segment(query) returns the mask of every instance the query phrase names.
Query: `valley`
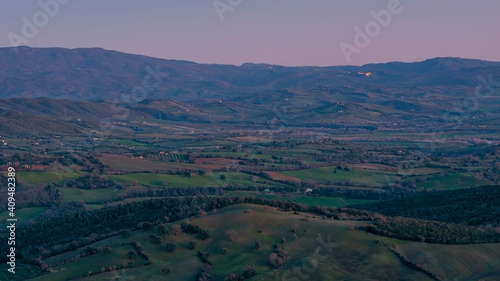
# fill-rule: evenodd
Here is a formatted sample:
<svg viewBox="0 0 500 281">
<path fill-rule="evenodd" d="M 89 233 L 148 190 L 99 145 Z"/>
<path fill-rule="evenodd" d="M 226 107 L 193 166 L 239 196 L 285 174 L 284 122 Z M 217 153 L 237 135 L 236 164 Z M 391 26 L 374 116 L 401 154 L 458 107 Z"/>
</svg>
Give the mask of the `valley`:
<svg viewBox="0 0 500 281">
<path fill-rule="evenodd" d="M 0 150 L 1 182 L 7 182 L 9 168 L 16 170 L 17 272 L 14 279 L 5 270 L 0 273 L 0 280 L 379 280 L 497 280 L 500 273 L 500 132 L 499 89 L 493 81 L 500 81 L 500 63 L 456 58 L 436 58 L 414 63 L 394 63 L 327 67 L 288 67 L 262 64 L 216 65 L 153 58 L 98 49 L 20 48 L 14 57 L 12 48 L 0 48 L 0 125 Z M 133 89 L 153 70 L 162 79 L 143 96 L 133 95 Z M 0 193 L 1 239 L 6 238 L 9 193 Z M 0 250 L 7 251 L 7 243 L 1 243 Z"/>
</svg>

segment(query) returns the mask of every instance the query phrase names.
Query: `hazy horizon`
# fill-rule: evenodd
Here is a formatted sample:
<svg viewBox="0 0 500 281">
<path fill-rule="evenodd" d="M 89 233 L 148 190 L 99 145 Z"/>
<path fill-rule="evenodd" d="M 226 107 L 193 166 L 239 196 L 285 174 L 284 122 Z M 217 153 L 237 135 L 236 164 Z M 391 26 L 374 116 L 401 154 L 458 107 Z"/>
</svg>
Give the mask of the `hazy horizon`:
<svg viewBox="0 0 500 281">
<path fill-rule="evenodd" d="M 240 65 L 246 63 L 261 63 L 288 66 L 330 66 L 393 62 L 415 62 L 437 57 L 456 57 L 495 61 L 500 61 L 500 35 L 496 29 L 500 22 L 496 14 L 500 7 L 500 1 L 484 0 L 472 2 L 447 0 L 438 2 L 429 0 L 416 1 L 404 0 L 337 2 L 318 0 L 307 2 L 297 0 L 253 1 L 233 1 L 234 5 L 230 7 L 227 0 L 203 1 L 186 0 L 164 1 L 155 0 L 141 1 L 124 0 L 96 1 L 42 0 L 43 3 L 57 3 L 57 8 L 49 5 L 46 12 L 38 2 L 8 2 L 0 12 L 0 47 L 13 46 L 13 36 L 22 37 L 18 41 L 32 47 L 88 48 L 94 47 L 159 58 L 208 63 Z M 355 45 L 356 28 L 374 34 L 361 44 Z M 37 31 L 22 35 L 27 21 L 31 24 L 37 20 L 41 23 Z M 347 58 L 341 48 L 342 43 L 358 49 Z M 392 5 L 394 10 L 387 21 L 381 13 Z M 379 24 L 370 30 L 365 28 L 374 22 Z M 378 22 L 374 13 L 381 15 Z M 50 15 L 45 20 L 43 13 Z"/>
<path fill-rule="evenodd" d="M 262 64 L 279 66 L 290 67 L 325 67 L 348 66 L 360 66 L 372 64 L 398 63 L 415 63 L 422 62 L 428 60 L 440 58 L 454 58 L 466 60 L 479 60 L 493 62 L 500 62 L 500 60 L 486 60 L 474 58 L 458 57 L 432 57 L 417 61 L 389 61 L 373 63 L 369 63 L 360 65 L 349 64 L 329 65 L 302 65 L 298 66 L 292 65 L 288 65 L 274 64 L 263 62 L 245 62 L 240 64 L 222 63 L 212 62 L 214 63 L 200 62 L 190 60 L 170 58 L 164 58 L 152 56 L 146 54 L 136 53 L 130 53 L 117 50 L 106 49 L 101 47 L 80 47 L 72 48 L 53 46 L 55 47 L 47 47 L 25 46 L 18 46 L 21 47 L 26 47 L 36 49 L 71 49 L 69 50 L 78 49 L 102 49 L 106 51 L 117 52 L 133 55 L 144 56 L 159 59 L 172 60 L 192 62 L 200 64 L 230 65 L 237 66 L 241 66 L 245 64 Z M 14 48 L 16 47 L 0 47 L 0 49 L 7 48 Z"/>
</svg>

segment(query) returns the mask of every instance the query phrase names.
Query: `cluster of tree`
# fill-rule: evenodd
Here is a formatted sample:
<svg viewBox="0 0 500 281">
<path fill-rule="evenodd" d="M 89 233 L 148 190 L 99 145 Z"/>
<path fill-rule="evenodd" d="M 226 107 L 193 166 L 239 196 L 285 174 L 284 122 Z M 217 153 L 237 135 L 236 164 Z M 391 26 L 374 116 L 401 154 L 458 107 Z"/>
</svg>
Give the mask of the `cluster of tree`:
<svg viewBox="0 0 500 281">
<path fill-rule="evenodd" d="M 93 172 L 97 174 L 104 174 L 111 171 L 112 169 L 107 165 L 103 163 L 97 158 L 98 154 L 96 154 L 92 153 L 93 154 L 82 155 L 86 158 L 82 159 L 83 162 L 82 166 L 82 171 L 85 171 L 91 173 Z"/>
<path fill-rule="evenodd" d="M 168 170 L 160 169 L 156 169 L 144 171 L 138 171 L 134 172 L 123 170 L 115 170 L 114 173 L 122 175 L 129 174 L 144 173 L 157 174 L 178 175 L 182 176 L 189 177 L 193 174 L 196 174 L 201 176 L 207 173 L 203 170 L 202 170 L 195 168 L 175 168 Z"/>
<path fill-rule="evenodd" d="M 67 152 L 59 152 L 52 155 L 41 155 L 30 153 L 22 153 L 24 154 L 16 153 L 9 157 L 0 155 L 0 166 L 8 163 L 9 162 L 13 163 L 16 166 L 21 166 L 24 171 L 31 171 L 38 170 L 37 167 L 42 166 L 48 166 L 59 163 L 65 166 L 69 166 L 73 164 L 78 165 L 83 165 L 80 155 Z"/>
<path fill-rule="evenodd" d="M 42 185 L 42 184 L 35 185 L 27 183 L 20 181 L 16 181 L 16 192 L 15 196 L 16 202 L 16 208 L 47 207 L 51 206 L 55 204 L 60 204 L 62 201 L 62 196 L 58 188 L 59 185 L 55 184 Z M 7 208 L 8 196 L 8 192 L 0 192 L 0 211 L 5 211 Z M 7 179 L 2 175 L 0 175 L 0 182 L 7 183 Z"/>
<path fill-rule="evenodd" d="M 190 250 L 194 250 L 196 248 L 197 244 L 198 243 L 194 241 L 190 241 L 188 244 L 188 249 Z"/>
<path fill-rule="evenodd" d="M 106 178 L 92 174 L 87 174 L 76 179 L 67 181 L 66 184 L 69 187 L 74 187 L 82 189 L 104 189 L 111 188 L 124 189 L 124 186 Z"/>
<path fill-rule="evenodd" d="M 314 213 L 327 218 L 332 218 L 340 220 L 370 221 L 374 220 L 374 214 L 363 210 L 352 209 L 346 208 L 333 208 L 314 206 L 305 205 L 294 203 L 290 201 L 276 200 L 267 199 L 263 198 L 249 197 L 236 197 L 232 198 L 228 198 L 234 203 L 240 203 L 255 204 L 273 207 L 277 208 L 283 211 L 293 211 L 296 213 L 305 212 Z"/>
<path fill-rule="evenodd" d="M 425 274 L 431 278 L 438 281 L 441 280 L 439 277 L 430 271 L 425 269 L 424 266 L 423 266 L 412 261 L 408 260 L 400 253 L 394 249 L 391 248 L 391 251 L 398 257 L 400 261 L 408 267 L 412 269 L 412 270 L 419 271 Z"/>
<path fill-rule="evenodd" d="M 160 152 L 156 151 L 143 151 L 134 153 L 135 158 L 136 157 L 141 157 L 153 160 L 166 160 L 172 162 L 189 162 L 187 161 L 193 157 L 192 153 L 183 153 L 175 152 L 167 151 L 169 152 L 164 151 Z"/>
<path fill-rule="evenodd" d="M 107 201 L 95 202 L 96 203 L 105 203 L 115 201 L 120 201 L 126 198 L 153 197 L 183 197 L 187 196 L 208 195 L 223 195 L 224 193 L 222 189 L 217 187 L 207 187 L 185 188 L 167 188 L 159 189 L 153 186 L 147 186 L 151 188 L 142 190 L 138 190 L 130 191 L 117 197 L 110 201 L 108 199 Z"/>
<path fill-rule="evenodd" d="M 85 204 L 79 201 L 77 202 L 64 202 L 56 204 L 52 204 L 46 211 L 33 218 L 32 220 L 24 221 L 20 222 L 21 224 L 28 223 L 40 223 L 50 218 L 55 218 L 61 216 L 70 215 L 79 213 L 87 211 Z"/>
<path fill-rule="evenodd" d="M 270 254 L 269 259 L 270 264 L 272 268 L 277 269 L 283 266 L 287 258 L 287 252 L 277 244 L 275 244 L 274 247 L 273 253 Z"/>
<path fill-rule="evenodd" d="M 169 253 L 171 253 L 177 250 L 178 246 L 177 243 L 173 242 L 167 242 L 165 245 L 165 250 Z"/>
<path fill-rule="evenodd" d="M 153 263 L 152 259 L 146 254 L 144 246 L 138 242 L 132 242 L 131 245 L 133 247 L 137 254 L 138 254 L 143 258 L 146 260 L 145 265 L 149 265 Z M 131 255 L 133 255 L 132 253 Z"/>
<path fill-rule="evenodd" d="M 163 239 L 159 236 L 155 234 L 150 234 L 149 239 L 150 237 L 150 242 L 153 244 L 157 245 L 161 244 L 162 240 Z"/>
<path fill-rule="evenodd" d="M 210 233 L 206 230 L 198 226 L 193 225 L 186 222 L 182 222 L 181 224 L 181 228 L 184 233 L 189 234 L 198 234 L 200 238 L 200 239 L 205 240 L 209 238 L 210 238 Z"/>
<path fill-rule="evenodd" d="M 185 198 L 170 198 L 156 199 L 109 207 L 97 210 L 53 218 L 49 218 L 40 223 L 19 227 L 16 231 L 16 241 L 21 245 L 18 249 L 19 257 L 27 261 L 39 257 L 44 253 L 42 258 L 70 250 L 69 246 L 52 249 L 54 245 L 64 245 L 74 240 L 78 241 L 93 234 L 101 235 L 102 239 L 117 234 L 122 229 L 137 229 L 137 225 L 141 222 L 149 221 L 155 224 L 162 222 L 166 216 L 173 221 L 193 216 L 199 213 L 199 209 L 210 210 L 236 203 L 226 198 L 211 198 L 187 197 Z M 0 245 L 1 250 L 7 251 L 7 244 Z M 6 236 L 7 232 L 3 231 L 1 237 Z"/>
<path fill-rule="evenodd" d="M 255 265 L 251 264 L 245 267 L 242 274 L 232 274 L 228 276 L 223 280 L 226 281 L 243 281 L 252 277 L 255 276 L 256 272 L 256 270 Z"/>
<path fill-rule="evenodd" d="M 500 242 L 500 234 L 486 231 L 474 227 L 457 224 L 424 220 L 420 219 L 400 217 L 379 217 L 373 225 L 366 225 L 361 228 L 367 231 L 380 235 L 386 236 L 399 239 L 442 244 L 461 244 L 484 243 L 496 243 Z"/>
<path fill-rule="evenodd" d="M 400 216 L 447 222 L 470 225 L 496 224 L 500 224 L 500 186 L 484 186 L 475 188 L 415 193 L 410 197 L 405 198 L 353 206 L 351 208 L 361 209 L 375 212 L 390 216 Z"/>
<path fill-rule="evenodd" d="M 210 255 L 209 253 L 200 251 L 197 251 L 197 255 L 201 260 L 202 262 L 207 264 L 212 265 L 212 262 L 208 259 Z"/>
</svg>

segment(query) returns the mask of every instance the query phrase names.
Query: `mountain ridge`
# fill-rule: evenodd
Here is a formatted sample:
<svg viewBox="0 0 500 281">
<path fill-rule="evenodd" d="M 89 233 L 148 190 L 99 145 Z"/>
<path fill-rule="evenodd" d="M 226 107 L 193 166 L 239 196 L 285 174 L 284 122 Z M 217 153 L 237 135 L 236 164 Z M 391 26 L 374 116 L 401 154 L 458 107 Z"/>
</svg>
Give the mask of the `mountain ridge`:
<svg viewBox="0 0 500 281">
<path fill-rule="evenodd" d="M 84 100 L 115 99 L 120 96 L 130 94 L 134 88 L 143 86 L 145 80 L 156 88 L 148 89 L 145 98 L 158 99 L 171 99 L 177 101 L 191 103 L 203 98 L 229 100 L 247 95 L 286 89 L 301 92 L 311 93 L 320 91 L 324 94 L 339 92 L 346 93 L 345 87 L 356 86 L 356 90 L 366 95 L 379 91 L 386 91 L 396 95 L 407 95 L 417 87 L 429 93 L 436 92 L 436 86 L 448 88 L 449 93 L 468 87 L 470 91 L 478 84 L 477 77 L 492 74 L 495 78 L 500 76 L 500 62 L 455 58 L 436 58 L 414 63 L 393 62 L 381 64 L 369 64 L 362 66 L 338 66 L 322 67 L 314 66 L 292 67 L 264 64 L 245 63 L 240 66 L 219 64 L 201 64 L 187 61 L 162 59 L 107 50 L 100 48 L 79 48 L 73 49 L 16 47 L 18 48 L 0 48 L 0 97 L 24 97 L 29 98 L 44 97 L 61 99 Z M 156 74 L 158 82 L 151 78 Z"/>
</svg>

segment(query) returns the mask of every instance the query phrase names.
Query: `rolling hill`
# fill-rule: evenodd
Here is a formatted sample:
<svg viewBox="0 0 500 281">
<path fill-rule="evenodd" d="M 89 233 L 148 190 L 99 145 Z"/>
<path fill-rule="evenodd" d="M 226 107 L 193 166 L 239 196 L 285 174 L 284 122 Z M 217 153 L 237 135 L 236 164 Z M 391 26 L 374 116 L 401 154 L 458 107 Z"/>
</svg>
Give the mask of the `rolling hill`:
<svg viewBox="0 0 500 281">
<path fill-rule="evenodd" d="M 88 130 L 94 126 L 92 124 L 85 122 L 68 122 L 47 117 L 37 116 L 21 113 L 7 113 L 3 114 L 0 114 L 0 132 L 5 136 L 30 137 L 50 136 L 61 135 L 79 135 L 83 134 L 84 130 Z"/>
<path fill-rule="evenodd" d="M 476 87 L 485 81 L 500 81 L 500 63 L 458 58 L 436 58 L 414 63 L 397 62 L 359 66 L 307 67 L 290 67 L 262 64 L 220 65 L 161 59 L 94 48 L 89 49 L 38 48 L 20 47 L 16 48 L 0 48 L 0 107 L 0 113 L 17 112 L 69 121 L 80 119 L 91 122 L 136 122 L 133 131 L 144 121 L 156 123 L 160 121 L 176 122 L 200 127 L 200 124 L 229 125 L 241 129 L 256 125 L 260 129 L 279 124 L 294 127 L 354 128 L 353 132 L 365 133 L 378 129 L 387 131 L 400 130 L 427 130 L 434 127 L 443 130 L 457 130 L 466 133 L 472 130 L 490 134 L 500 129 L 494 121 L 500 116 L 500 101 L 495 87 L 493 92 L 475 94 Z"/>
<path fill-rule="evenodd" d="M 126 280 L 130 279 L 143 280 L 197 280 L 205 274 L 212 280 L 265 280 L 300 280 L 305 276 L 306 280 L 446 280 L 467 280 L 472 279 L 493 280 L 498 271 L 498 244 L 448 245 L 439 245 L 406 241 L 379 236 L 357 230 L 362 223 L 358 221 L 325 219 L 308 213 L 294 214 L 251 204 L 240 204 L 211 211 L 204 216 L 164 224 L 170 231 L 163 235 L 159 226 L 146 230 L 135 230 L 126 235 L 115 236 L 45 259 L 44 263 L 51 266 L 51 271 L 29 280 L 62 280 L 66 279 L 99 280 Z M 202 239 L 199 235 L 184 227 L 190 225 L 210 232 L 209 239 Z M 279 253 L 285 258 L 281 265 L 273 266 L 273 253 Z M 231 275 L 246 275 L 246 279 L 225 279 Z M 253 274 L 244 274 L 247 267 L 254 267 Z M 463 257 L 469 257 L 472 262 L 462 265 Z M 175 225 L 180 226 L 181 231 L 176 231 Z M 433 262 L 428 264 L 430 258 Z"/>
<path fill-rule="evenodd" d="M 355 87 L 362 94 L 378 93 L 374 101 L 380 102 L 402 96 L 409 97 L 420 94 L 440 94 L 466 90 L 473 94 L 474 87 L 479 84 L 478 75 L 486 76 L 493 75 L 493 81 L 498 81 L 500 76 L 500 62 L 494 62 L 456 58 L 436 58 L 414 63 L 405 63 L 397 62 L 382 64 L 371 64 L 358 67 L 350 66 L 316 67 L 290 67 L 262 64 L 245 64 L 241 66 L 208 64 L 198 64 L 193 62 L 161 59 L 106 50 L 97 48 L 84 49 L 41 48 L 20 47 L 16 48 L 0 48 L 0 97 L 47 97 L 78 100 L 89 100 L 113 98 L 125 93 L 131 93 L 134 87 L 142 85 L 147 80 L 148 90 L 147 97 L 157 99 L 168 98 L 184 102 L 194 102 L 202 98 L 220 98 L 227 100 L 247 95 L 286 89 L 310 93 L 314 91 L 329 96 L 337 94 L 349 94 L 349 87 Z"/>
</svg>

